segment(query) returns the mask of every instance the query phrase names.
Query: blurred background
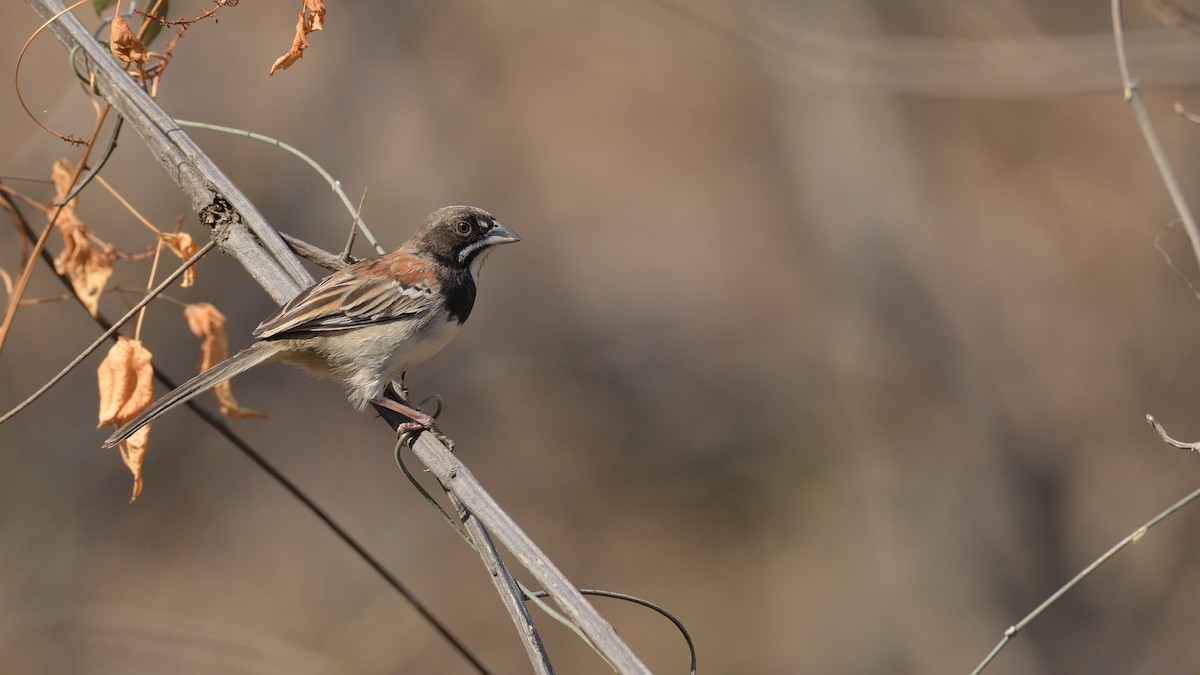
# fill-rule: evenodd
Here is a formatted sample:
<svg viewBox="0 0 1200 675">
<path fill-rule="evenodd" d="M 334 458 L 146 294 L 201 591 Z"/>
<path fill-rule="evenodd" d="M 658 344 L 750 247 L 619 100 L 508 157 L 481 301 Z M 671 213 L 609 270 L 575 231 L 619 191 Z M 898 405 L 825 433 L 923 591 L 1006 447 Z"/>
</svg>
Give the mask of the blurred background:
<svg viewBox="0 0 1200 675">
<path fill-rule="evenodd" d="M 932 0 L 814 2 L 635 0 L 557 3 L 335 1 L 301 62 L 268 79 L 268 67 L 291 43 L 297 4 L 244 1 L 191 28 L 175 50 L 158 98 L 170 115 L 273 135 L 306 151 L 341 181 L 385 246 L 397 246 L 434 207 L 463 202 L 487 208 L 526 238 L 489 258 L 472 321 L 441 356 L 408 374 L 414 397 L 441 392 L 458 456 L 576 584 L 632 592 L 666 606 L 690 627 L 704 673 L 964 673 L 975 667 L 1008 627 L 1120 538 L 1200 484 L 1200 457 L 1164 445 L 1143 418 L 1153 412 L 1177 438 L 1199 439 L 1200 303 L 1163 253 L 1195 284 L 1200 275 L 1119 85 L 1108 3 Z M 7 673 L 468 673 L 473 671 L 379 578 L 257 468 L 186 411 L 154 424 L 141 499 L 129 505 L 130 477 L 115 451 L 100 450 L 94 356 L 32 407 L 0 428 L 0 658 Z M 349 407 L 338 387 L 274 365 L 234 381 L 240 403 L 271 415 L 235 427 L 373 551 L 497 673 L 526 672 L 526 659 L 475 554 L 416 496 L 393 465 L 388 428 Z M 1004 651 L 988 673 L 1198 672 L 1195 608 L 1200 601 L 1200 509 L 1172 517 L 1048 610 Z M 1171 110 L 1175 101 L 1200 110 L 1200 35 L 1185 21 L 1200 3 L 1127 2 L 1131 62 L 1162 140 L 1188 195 L 1200 203 L 1200 130 Z M 340 251 L 351 216 L 301 161 L 256 141 L 189 131 L 279 229 Z M 86 346 L 99 330 L 74 302 L 23 307 L 0 359 L 0 408 L 16 405 Z M 52 160 L 79 154 L 38 128 L 18 106 L 12 76 L 21 46 L 41 22 L 21 3 L 9 3 L 0 22 L 0 172 L 7 184 L 49 201 L 50 187 L 15 177 L 47 177 Z M 87 137 L 94 116 L 58 42 L 45 33 L 25 52 L 18 85 L 32 112 L 57 131 Z M 155 223 L 208 237 L 173 184 L 128 129 L 103 175 Z M 274 305 L 239 266 L 215 254 L 200 265 L 198 285 L 170 297 L 216 304 L 236 350 Z M 666 621 L 646 610 L 598 599 L 599 607 L 656 673 L 686 672 L 685 646 Z M 180 381 L 194 371 L 199 351 L 175 303 L 156 302 L 141 333 L 161 369 Z M 105 191 L 88 188 L 78 211 L 102 239 L 142 251 L 152 239 Z M 562 627 L 540 620 L 559 673 L 611 672 Z M 9 225 L 0 226 L 0 268 L 18 274 L 20 242 Z M 26 297 L 57 297 L 63 288 L 40 267 Z M 144 288 L 149 265 L 120 266 L 113 284 Z M 196 17 L 209 3 L 175 0 L 171 16 Z M 101 309 L 115 319 L 127 305 L 111 293 Z"/>
</svg>

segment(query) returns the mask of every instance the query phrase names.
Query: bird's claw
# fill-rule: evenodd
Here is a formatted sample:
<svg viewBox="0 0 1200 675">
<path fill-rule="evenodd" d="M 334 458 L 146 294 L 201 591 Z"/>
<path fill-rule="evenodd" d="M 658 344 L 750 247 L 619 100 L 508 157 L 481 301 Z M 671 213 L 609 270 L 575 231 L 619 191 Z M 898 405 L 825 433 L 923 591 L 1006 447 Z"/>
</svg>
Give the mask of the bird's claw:
<svg viewBox="0 0 1200 675">
<path fill-rule="evenodd" d="M 443 402 L 440 396 L 435 394 L 423 400 L 419 407 L 415 407 L 408 401 L 406 396 L 404 402 L 399 402 L 386 398 L 381 398 L 373 401 L 377 404 L 408 417 L 411 421 L 400 423 L 396 428 L 398 440 L 408 445 L 419 433 L 427 431 L 431 433 L 452 452 L 455 443 L 439 430 L 434 419 L 440 415 L 443 409 Z M 432 416 L 422 409 L 431 404 L 437 404 Z"/>
<path fill-rule="evenodd" d="M 414 421 L 402 423 L 397 427 L 398 438 L 402 440 L 405 435 L 410 435 L 414 440 L 416 435 L 427 431 L 431 433 L 453 453 L 454 447 L 454 441 L 441 432 L 432 418 L 427 417 L 427 420 Z"/>
</svg>

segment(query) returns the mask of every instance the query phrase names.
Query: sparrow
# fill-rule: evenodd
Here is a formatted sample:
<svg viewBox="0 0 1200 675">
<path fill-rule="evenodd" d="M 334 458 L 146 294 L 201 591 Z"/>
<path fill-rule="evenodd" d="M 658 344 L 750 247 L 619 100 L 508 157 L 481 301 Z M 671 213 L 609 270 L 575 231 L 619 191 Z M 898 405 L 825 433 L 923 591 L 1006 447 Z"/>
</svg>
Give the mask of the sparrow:
<svg viewBox="0 0 1200 675">
<path fill-rule="evenodd" d="M 352 406 L 361 411 L 371 402 L 392 409 L 415 421 L 401 425 L 400 432 L 421 429 L 436 431 L 432 418 L 408 405 L 384 398 L 384 390 L 399 376 L 403 393 L 403 375 L 410 366 L 428 360 L 448 343 L 468 317 L 476 299 L 478 275 L 486 257 L 496 245 L 520 241 L 518 235 L 487 212 L 471 206 L 448 206 L 434 211 L 402 246 L 391 252 L 351 264 L 308 287 L 260 323 L 253 333 L 256 343 L 178 386 L 111 435 L 103 445 L 111 448 L 166 412 L 216 385 L 260 364 L 281 361 L 301 366 L 315 376 L 343 383 Z"/>
</svg>

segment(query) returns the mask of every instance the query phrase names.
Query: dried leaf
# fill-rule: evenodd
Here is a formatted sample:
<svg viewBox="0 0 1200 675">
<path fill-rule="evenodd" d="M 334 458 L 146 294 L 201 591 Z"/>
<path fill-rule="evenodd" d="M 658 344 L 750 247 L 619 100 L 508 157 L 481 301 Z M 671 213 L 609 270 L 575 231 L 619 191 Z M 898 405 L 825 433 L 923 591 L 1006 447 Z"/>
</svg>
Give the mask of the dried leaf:
<svg viewBox="0 0 1200 675">
<path fill-rule="evenodd" d="M 308 46 L 306 34 L 311 31 L 307 30 L 305 13 L 303 11 L 299 13 L 299 17 L 292 45 L 288 52 L 275 61 L 269 72 L 269 76 L 274 74 L 276 71 L 288 68 L 303 56 L 303 52 Z"/>
<path fill-rule="evenodd" d="M 184 232 L 163 233 L 159 235 L 165 245 L 182 260 L 186 261 L 200 250 L 200 246 L 194 242 L 190 235 Z M 180 286 L 184 288 L 194 285 L 195 280 L 195 266 L 186 269 Z"/>
<path fill-rule="evenodd" d="M 75 211 L 79 197 L 75 197 L 62 207 L 56 221 L 65 245 L 54 262 L 56 272 L 69 278 L 75 293 L 93 317 L 97 316 L 100 297 L 113 272 L 113 252 L 107 248 L 96 244 L 88 226 L 79 219 Z M 68 194 L 72 186 L 72 172 L 66 160 L 59 159 L 52 167 L 51 176 L 56 188 L 56 202 Z"/>
<path fill-rule="evenodd" d="M 56 190 L 55 202 L 61 201 L 70 191 L 73 187 L 73 179 L 71 166 L 67 160 L 60 158 L 52 164 L 51 178 Z M 78 203 L 78 196 L 71 199 L 63 208 L 64 214 L 73 216 Z"/>
<path fill-rule="evenodd" d="M 302 57 L 304 51 L 308 46 L 307 33 L 323 30 L 326 10 L 322 0 L 303 0 L 303 9 L 300 13 L 294 36 L 293 42 L 289 51 L 275 61 L 268 74 L 273 75 L 276 71 L 288 68 Z"/>
<path fill-rule="evenodd" d="M 306 22 L 307 28 L 307 32 L 313 32 L 323 30 L 324 18 L 326 11 L 322 0 L 304 0 L 304 5 L 305 11 L 309 13 Z"/>
<path fill-rule="evenodd" d="M 153 369 L 151 363 L 152 355 L 140 342 L 121 336 L 112 347 L 100 365 L 97 372 L 100 396 L 100 407 L 98 427 L 108 424 L 119 426 L 127 422 L 151 405 L 153 396 Z"/>
<path fill-rule="evenodd" d="M 119 444 L 119 448 L 123 462 L 130 470 L 133 476 L 134 481 L 130 502 L 135 501 L 142 491 L 143 485 L 141 470 L 144 460 L 150 425 L 146 425 L 140 429 L 124 441 Z"/>
<path fill-rule="evenodd" d="M 74 292 L 93 317 L 98 316 L 99 302 L 102 293 L 113 273 L 113 254 L 109 251 L 96 246 L 89 235 L 89 227 L 76 220 L 72 222 L 59 222 L 59 228 L 63 236 L 64 248 L 54 260 L 55 272 L 69 277 Z"/>
<path fill-rule="evenodd" d="M 135 417 L 151 405 L 153 396 L 153 368 L 151 364 L 152 354 L 139 342 L 121 336 L 109 351 L 97 370 L 100 403 L 98 427 L 108 424 L 119 427 Z M 148 425 L 120 444 L 121 458 L 134 476 L 134 484 L 131 501 L 137 498 L 142 488 L 141 467 L 143 462 L 150 425 Z"/>
<path fill-rule="evenodd" d="M 198 337 L 202 339 L 199 371 L 202 372 L 226 359 L 228 352 L 227 336 L 224 329 L 225 317 L 210 303 L 198 303 L 185 306 L 184 313 L 190 330 Z M 229 380 L 213 387 L 212 391 L 221 413 L 228 417 L 236 419 L 266 417 L 264 413 L 240 406 L 233 395 Z"/>
<path fill-rule="evenodd" d="M 111 25 L 110 51 L 120 60 L 125 63 L 136 63 L 140 66 L 144 66 L 148 60 L 148 55 L 145 47 L 132 31 L 124 18 L 118 15 L 113 17 Z"/>
</svg>

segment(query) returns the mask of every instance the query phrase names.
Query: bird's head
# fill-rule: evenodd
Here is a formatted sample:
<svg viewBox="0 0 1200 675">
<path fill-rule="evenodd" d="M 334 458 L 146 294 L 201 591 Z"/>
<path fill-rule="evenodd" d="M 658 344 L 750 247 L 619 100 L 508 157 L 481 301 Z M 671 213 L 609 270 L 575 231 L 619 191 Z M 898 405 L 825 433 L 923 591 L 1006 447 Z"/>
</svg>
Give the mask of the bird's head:
<svg viewBox="0 0 1200 675">
<path fill-rule="evenodd" d="M 457 268 L 470 270 L 472 277 L 477 278 L 482 263 L 488 252 L 497 245 L 519 241 L 521 237 L 484 210 L 469 206 L 447 206 L 431 213 L 404 247 L 434 258 L 443 264 Z"/>
</svg>

